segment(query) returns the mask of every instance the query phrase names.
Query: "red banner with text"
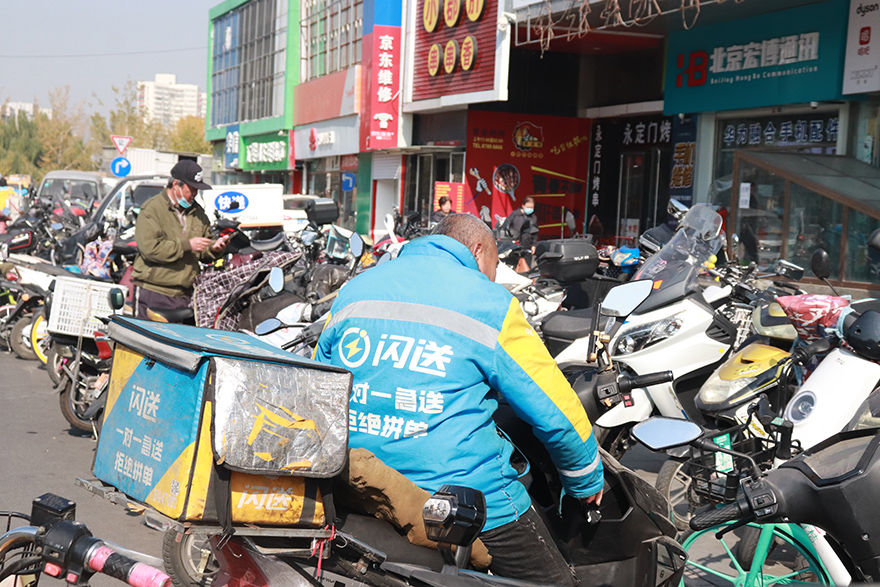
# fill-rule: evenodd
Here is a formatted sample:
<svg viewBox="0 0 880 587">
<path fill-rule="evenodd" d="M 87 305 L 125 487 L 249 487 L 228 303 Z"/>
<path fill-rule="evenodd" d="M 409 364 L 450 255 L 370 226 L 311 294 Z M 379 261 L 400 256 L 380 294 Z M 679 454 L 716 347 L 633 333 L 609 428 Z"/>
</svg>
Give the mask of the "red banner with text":
<svg viewBox="0 0 880 587">
<path fill-rule="evenodd" d="M 381 25 L 375 25 L 372 32 L 364 37 L 362 45 L 365 57 L 364 71 L 367 110 L 361 114 L 361 147 L 363 151 L 393 148 L 398 147 L 398 134 L 400 109 L 401 31 L 400 27 Z"/>
<path fill-rule="evenodd" d="M 458 213 L 464 212 L 464 203 L 467 184 L 455 182 L 448 182 L 434 181 L 434 201 L 433 210 L 439 209 L 439 201 L 441 197 L 448 197 L 452 206 L 451 211 Z"/>
<path fill-rule="evenodd" d="M 572 212 L 578 225 L 582 227 L 586 205 L 590 131 L 590 119 L 474 111 L 468 112 L 466 171 L 468 189 L 462 211 L 478 215 L 482 206 L 488 206 L 494 220 L 496 216 L 505 217 L 522 204 L 526 196 L 534 196 L 536 212 L 542 235 L 548 237 L 563 234 L 566 210 Z"/>
</svg>

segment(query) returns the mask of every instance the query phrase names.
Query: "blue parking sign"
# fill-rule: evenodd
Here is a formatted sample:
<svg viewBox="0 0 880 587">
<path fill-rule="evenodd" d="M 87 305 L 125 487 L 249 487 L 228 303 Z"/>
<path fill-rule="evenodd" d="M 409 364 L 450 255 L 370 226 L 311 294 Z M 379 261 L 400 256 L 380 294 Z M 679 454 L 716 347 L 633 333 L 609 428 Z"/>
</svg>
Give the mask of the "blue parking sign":
<svg viewBox="0 0 880 587">
<path fill-rule="evenodd" d="M 126 158 L 121 156 L 116 158 L 110 163 L 110 168 L 113 174 L 118 177 L 124 177 L 128 175 L 131 171 L 131 165 L 130 161 Z"/>
</svg>

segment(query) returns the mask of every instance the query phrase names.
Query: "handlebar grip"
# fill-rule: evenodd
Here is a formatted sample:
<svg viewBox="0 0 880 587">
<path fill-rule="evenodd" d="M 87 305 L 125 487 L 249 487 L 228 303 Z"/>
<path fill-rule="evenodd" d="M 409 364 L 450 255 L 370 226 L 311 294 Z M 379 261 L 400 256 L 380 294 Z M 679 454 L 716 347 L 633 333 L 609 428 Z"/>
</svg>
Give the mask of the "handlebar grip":
<svg viewBox="0 0 880 587">
<path fill-rule="evenodd" d="M 88 556 L 87 565 L 90 569 L 107 575 L 124 582 L 133 587 L 172 587 L 171 578 L 162 571 L 144 563 L 139 562 L 117 552 L 105 544 L 101 544 L 92 549 Z"/>
<path fill-rule="evenodd" d="M 674 380 L 674 376 L 672 371 L 666 371 L 651 373 L 630 378 L 631 386 L 633 388 L 650 386 L 670 382 Z"/>
<path fill-rule="evenodd" d="M 737 520 L 741 515 L 741 510 L 738 501 L 700 514 L 698 514 L 691 518 L 689 524 L 691 529 L 697 531 L 716 526 L 729 521 Z"/>
</svg>

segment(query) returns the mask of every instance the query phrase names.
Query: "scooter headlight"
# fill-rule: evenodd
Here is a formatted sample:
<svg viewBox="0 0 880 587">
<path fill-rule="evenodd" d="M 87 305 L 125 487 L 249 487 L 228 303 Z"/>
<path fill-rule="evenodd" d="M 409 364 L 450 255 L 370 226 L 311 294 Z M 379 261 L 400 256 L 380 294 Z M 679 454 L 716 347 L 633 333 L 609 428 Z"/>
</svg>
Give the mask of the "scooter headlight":
<svg viewBox="0 0 880 587">
<path fill-rule="evenodd" d="M 816 404 L 816 397 L 814 393 L 810 391 L 802 391 L 792 398 L 787 407 L 785 413 L 785 418 L 790 421 L 796 424 L 805 421 L 811 414 Z"/>
<path fill-rule="evenodd" d="M 749 386 L 756 381 L 757 377 L 740 377 L 728 380 L 721 378 L 716 371 L 707 380 L 700 389 L 698 397 L 704 404 L 718 404 L 726 402 L 732 397 Z"/>
<path fill-rule="evenodd" d="M 677 315 L 665 319 L 645 324 L 636 325 L 630 328 L 624 327 L 618 336 L 614 347 L 615 355 L 625 355 L 641 350 L 675 335 L 682 327 L 683 319 Z"/>
</svg>

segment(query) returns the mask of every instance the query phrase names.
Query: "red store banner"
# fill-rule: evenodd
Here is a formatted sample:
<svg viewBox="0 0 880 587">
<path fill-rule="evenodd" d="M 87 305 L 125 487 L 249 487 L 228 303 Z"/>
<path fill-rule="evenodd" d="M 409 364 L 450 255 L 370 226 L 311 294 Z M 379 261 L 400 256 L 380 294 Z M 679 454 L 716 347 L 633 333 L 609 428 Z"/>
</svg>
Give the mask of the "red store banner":
<svg viewBox="0 0 880 587">
<path fill-rule="evenodd" d="M 364 64 L 366 101 L 368 110 L 361 115 L 361 150 L 364 151 L 394 148 L 398 146 L 398 136 L 400 105 L 401 37 L 401 28 L 396 26 L 374 25 L 373 32 L 363 38 L 363 55 L 370 55 L 369 60 Z"/>
<path fill-rule="evenodd" d="M 536 212 L 542 234 L 547 237 L 560 235 L 564 221 L 564 211 L 572 211 L 579 226 L 583 223 L 586 206 L 590 131 L 590 119 L 474 111 L 468 112 L 466 168 L 468 189 L 462 211 L 478 215 L 482 206 L 488 206 L 494 220 L 496 215 L 504 217 L 521 205 L 527 195 L 536 199 Z"/>
</svg>

